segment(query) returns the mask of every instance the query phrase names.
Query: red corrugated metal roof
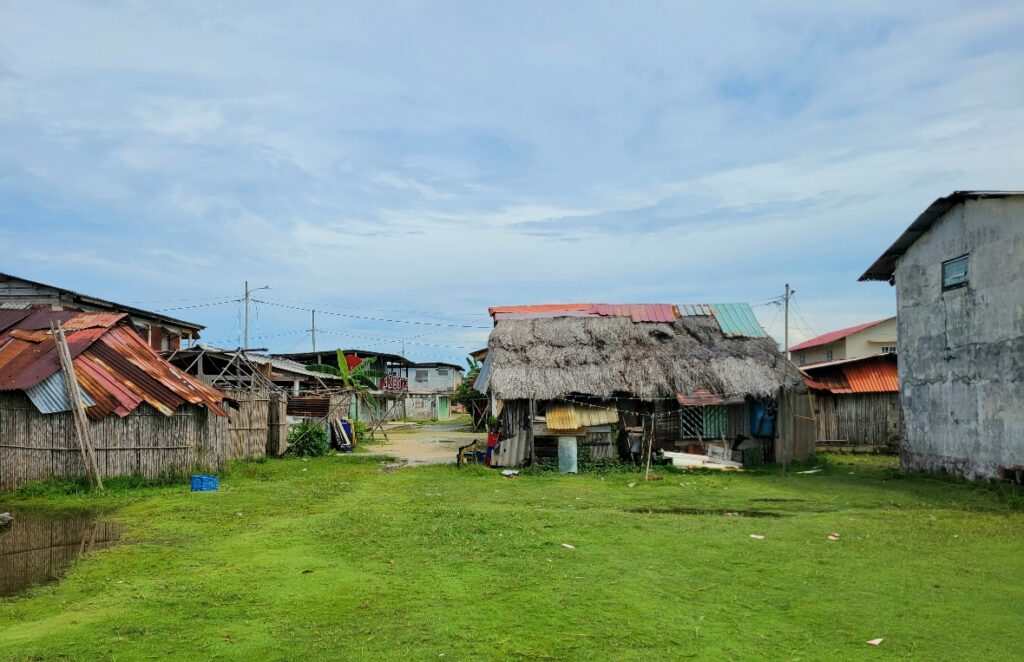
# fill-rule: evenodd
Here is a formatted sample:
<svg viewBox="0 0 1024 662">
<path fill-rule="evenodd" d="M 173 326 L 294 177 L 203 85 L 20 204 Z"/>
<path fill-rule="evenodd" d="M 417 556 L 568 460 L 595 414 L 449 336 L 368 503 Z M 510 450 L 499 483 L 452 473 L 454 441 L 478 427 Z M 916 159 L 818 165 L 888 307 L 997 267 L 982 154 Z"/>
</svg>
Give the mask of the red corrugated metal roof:
<svg viewBox="0 0 1024 662">
<path fill-rule="evenodd" d="M 899 392 L 898 370 L 896 362 L 891 360 L 877 360 L 852 363 L 841 366 L 849 385 L 852 393 L 892 392 Z"/>
<path fill-rule="evenodd" d="M 25 390 L 33 387 L 60 370 L 55 343 L 48 330 L 51 321 L 60 320 L 65 326 L 70 352 L 82 387 L 97 404 L 88 411 L 93 419 L 114 413 L 124 417 L 144 400 L 167 416 L 185 402 L 207 407 L 219 415 L 226 415 L 221 406 L 226 395 L 176 368 L 162 358 L 132 330 L 126 315 L 120 314 L 35 310 L 15 322 L 0 334 L 0 390 Z"/>
<path fill-rule="evenodd" d="M 890 317 L 883 319 L 874 321 L 853 326 L 827 333 L 803 342 L 794 346 L 790 347 L 790 351 L 798 351 L 831 343 L 863 330 L 895 318 Z"/>
<path fill-rule="evenodd" d="M 502 306 L 488 308 L 490 315 L 496 320 L 509 317 L 529 318 L 536 317 L 577 316 L 598 317 L 629 317 L 634 323 L 647 322 L 674 322 L 679 316 L 679 310 L 674 304 L 612 304 L 576 303 L 574 304 L 557 304 Z"/>
</svg>

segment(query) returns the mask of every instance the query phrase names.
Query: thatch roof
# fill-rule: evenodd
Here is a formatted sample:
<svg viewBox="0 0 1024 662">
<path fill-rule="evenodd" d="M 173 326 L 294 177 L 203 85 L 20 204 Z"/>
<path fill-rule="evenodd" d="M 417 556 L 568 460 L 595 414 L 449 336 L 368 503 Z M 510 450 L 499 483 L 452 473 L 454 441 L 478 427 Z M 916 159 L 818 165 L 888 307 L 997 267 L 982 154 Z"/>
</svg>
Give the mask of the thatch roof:
<svg viewBox="0 0 1024 662">
<path fill-rule="evenodd" d="M 771 338 L 726 337 L 713 316 L 682 316 L 673 323 L 636 323 L 627 317 L 584 318 L 566 317 L 531 319 L 505 319 L 497 322 L 488 342 L 490 369 L 486 386 L 500 399 L 555 399 L 578 393 L 604 398 L 624 395 L 652 399 L 703 390 L 719 394 L 771 395 L 783 384 L 785 359 Z M 789 363 L 788 384 L 795 387 L 801 383 L 798 368 Z"/>
</svg>

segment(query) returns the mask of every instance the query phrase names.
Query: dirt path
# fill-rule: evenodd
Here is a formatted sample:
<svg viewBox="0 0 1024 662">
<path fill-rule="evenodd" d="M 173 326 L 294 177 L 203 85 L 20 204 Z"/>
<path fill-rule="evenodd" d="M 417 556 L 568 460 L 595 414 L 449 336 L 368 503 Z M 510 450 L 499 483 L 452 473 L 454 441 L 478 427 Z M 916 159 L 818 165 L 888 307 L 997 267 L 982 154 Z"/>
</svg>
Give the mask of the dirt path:
<svg viewBox="0 0 1024 662">
<path fill-rule="evenodd" d="M 434 464 L 455 463 L 457 448 L 471 442 L 475 439 L 486 440 L 486 434 L 448 431 L 431 429 L 407 433 L 389 433 L 390 441 L 371 447 L 372 451 L 393 456 L 410 464 Z"/>
</svg>

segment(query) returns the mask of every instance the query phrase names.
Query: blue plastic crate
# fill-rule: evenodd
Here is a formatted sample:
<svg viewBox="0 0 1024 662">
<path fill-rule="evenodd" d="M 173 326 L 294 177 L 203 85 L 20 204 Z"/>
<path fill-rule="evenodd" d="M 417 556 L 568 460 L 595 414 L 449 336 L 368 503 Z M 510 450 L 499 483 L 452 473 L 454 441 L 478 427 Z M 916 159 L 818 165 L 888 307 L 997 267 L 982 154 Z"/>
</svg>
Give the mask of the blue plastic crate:
<svg viewBox="0 0 1024 662">
<path fill-rule="evenodd" d="M 217 476 L 209 475 L 191 475 L 191 491 L 196 492 L 216 492 L 219 488 L 219 479 Z"/>
</svg>

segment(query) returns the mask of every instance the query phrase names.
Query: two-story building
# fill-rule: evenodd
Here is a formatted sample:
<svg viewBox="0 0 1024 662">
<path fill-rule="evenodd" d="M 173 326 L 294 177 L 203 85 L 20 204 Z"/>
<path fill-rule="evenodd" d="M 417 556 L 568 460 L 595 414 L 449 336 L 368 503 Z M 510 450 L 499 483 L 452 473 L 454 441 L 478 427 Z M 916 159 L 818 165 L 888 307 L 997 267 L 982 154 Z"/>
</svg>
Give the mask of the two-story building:
<svg viewBox="0 0 1024 662">
<path fill-rule="evenodd" d="M 836 361 L 862 358 L 897 352 L 897 317 L 890 317 L 872 322 L 864 323 L 827 333 L 805 341 L 789 348 L 792 361 L 800 366 Z"/>
<path fill-rule="evenodd" d="M 946 471 L 968 477 L 1000 477 L 1021 482 L 1024 475 L 1024 248 L 1024 191 L 957 191 L 931 203 L 861 277 L 861 281 L 887 281 L 895 286 L 898 310 L 900 399 L 904 417 L 904 434 L 901 443 L 901 465 L 908 470 Z"/>
<path fill-rule="evenodd" d="M 161 351 L 171 351 L 194 344 L 204 326 L 134 307 L 4 273 L 0 273 L 0 308 L 25 308 L 35 306 L 45 306 L 53 310 L 75 310 L 85 312 L 106 312 L 127 314 L 131 323 L 152 348 Z"/>
<path fill-rule="evenodd" d="M 407 395 L 403 413 L 406 418 L 418 420 L 428 420 L 432 419 L 445 420 L 451 418 L 451 395 L 462 381 L 464 369 L 459 365 L 440 362 L 413 363 L 401 374 L 407 378 Z"/>
</svg>

